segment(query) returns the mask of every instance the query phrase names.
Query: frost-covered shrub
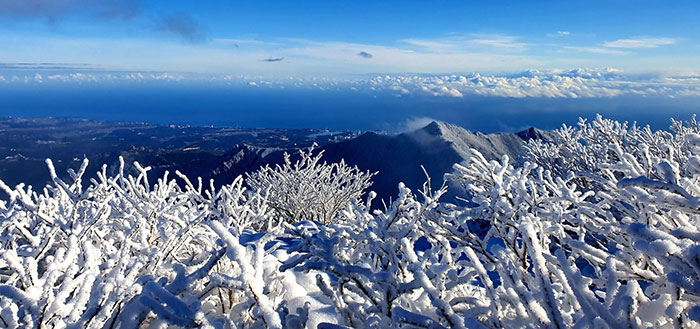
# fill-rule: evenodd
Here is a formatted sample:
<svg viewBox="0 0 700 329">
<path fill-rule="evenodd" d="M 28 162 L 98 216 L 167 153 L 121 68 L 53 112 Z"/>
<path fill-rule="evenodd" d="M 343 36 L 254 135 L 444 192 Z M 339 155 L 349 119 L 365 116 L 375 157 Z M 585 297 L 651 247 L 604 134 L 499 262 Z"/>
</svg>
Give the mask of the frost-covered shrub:
<svg viewBox="0 0 700 329">
<path fill-rule="evenodd" d="M 542 163 L 527 162 L 521 167 L 510 166 L 507 157 L 499 161 L 488 161 L 474 149 L 466 163 L 455 166 L 455 172 L 446 178 L 461 183 L 473 197 L 470 207 L 458 207 L 437 202 L 441 193 L 423 193 L 422 199 L 402 187 L 398 200 L 386 211 L 370 213 L 356 204 L 343 212 L 345 220 L 296 232 L 303 242 L 295 249 L 300 254 L 281 268 L 328 273 L 329 280 L 318 279 L 318 285 L 332 301 L 344 324 L 351 327 L 509 327 L 556 328 L 587 327 L 613 328 L 620 327 L 697 327 L 700 319 L 700 256 L 699 210 L 700 206 L 700 134 L 694 121 L 685 126 L 674 120 L 673 133 L 655 132 L 599 118 L 579 130 L 567 127 L 561 134 L 572 136 L 567 147 L 541 144 Z"/>
<path fill-rule="evenodd" d="M 605 170 L 607 166 L 621 160 L 619 156 L 625 154 L 634 158 L 648 170 L 644 174 L 652 178 L 659 178 L 649 165 L 653 157 L 666 157 L 683 164 L 691 157 L 689 147 L 693 147 L 685 143 L 686 136 L 700 134 L 700 125 L 693 116 L 692 120 L 686 123 L 672 119 L 671 132 L 662 130 L 652 131 L 649 126 L 641 127 L 608 119 L 603 119 L 599 114 L 590 124 L 584 119 L 580 119 L 577 128 L 564 125 L 561 129 L 553 131 L 550 142 L 533 139 L 526 144 L 524 158 L 531 163 L 536 163 L 541 167 L 549 171 L 555 176 L 563 177 L 570 173 L 578 173 L 582 172 L 595 173 Z"/>
<path fill-rule="evenodd" d="M 429 218 L 443 216 L 438 199 L 446 190 L 431 191 L 427 182 L 419 198 L 404 186 L 400 184 L 398 197 L 387 210 L 369 213 L 371 198 L 365 206 L 357 203 L 348 206 L 342 213 L 343 220 L 325 226 L 308 225 L 292 233 L 300 241 L 292 250 L 299 253 L 283 265 L 281 270 L 314 271 L 326 273 L 330 279 L 318 275 L 317 282 L 320 289 L 331 302 L 339 317 L 339 322 L 350 327 L 385 328 L 399 326 L 434 328 L 444 326 L 458 328 L 465 327 L 464 319 L 455 309 L 462 300 L 474 298 L 479 295 L 476 287 L 468 285 L 475 275 L 474 271 L 461 271 L 469 264 L 463 259 L 459 259 L 461 250 L 451 248 L 449 241 L 439 237 L 434 237 L 438 246 L 431 248 L 422 240 L 423 236 L 418 228 Z"/>
<path fill-rule="evenodd" d="M 463 183 L 472 194 L 477 206 L 458 210 L 457 221 L 445 221 L 428 226 L 460 246 L 468 247 L 472 266 L 484 269 L 480 282 L 487 293 L 486 306 L 475 318 L 485 325 L 496 327 L 529 325 L 536 326 L 569 327 L 576 325 L 614 327 L 695 327 L 700 319 L 698 292 L 700 277 L 698 217 L 700 189 L 697 165 L 700 154 L 700 136 L 694 120 L 686 127 L 674 121 L 674 134 L 631 127 L 598 117 L 591 126 L 582 122 L 578 130 L 565 127 L 559 131 L 560 136 L 578 136 L 558 145 L 531 144 L 531 159 L 538 161 L 516 169 L 503 162 L 487 161 L 475 150 L 467 164 L 455 166 L 456 172 L 447 178 Z"/>
<path fill-rule="evenodd" d="M 136 163 L 137 177 L 125 176 L 123 162 L 117 176 L 108 178 L 105 167 L 87 187 L 82 180 L 87 162 L 72 177 L 70 185 L 59 179 L 48 161 L 54 184 L 39 192 L 21 184 L 13 189 L 0 182 L 9 199 L 0 203 L 0 327 L 115 328 L 154 327 L 273 328 L 535 328 L 698 328 L 700 317 L 700 126 L 694 120 L 685 125 L 674 120 L 671 134 L 600 119 L 556 132 L 561 138 L 552 144 L 530 143 L 525 164 L 514 168 L 506 158 L 489 162 L 475 150 L 445 178 L 464 185 L 472 199 L 466 207 L 439 202 L 446 189 L 431 190 L 429 180 L 421 191 L 413 192 L 401 184 L 397 199 L 384 210 L 371 210 L 374 193 L 364 202 L 359 199 L 371 176 L 341 164 L 319 164 L 320 156 L 303 151 L 299 163 L 264 169 L 248 179 L 266 182 L 247 190 L 241 177 L 217 190 L 178 174 L 180 185 L 166 175 L 151 186 L 147 169 Z M 332 208 L 313 208 L 313 200 L 325 203 L 341 181 L 361 189 Z M 317 199 L 296 199 L 289 213 L 276 209 L 286 197 L 272 194 L 273 186 L 286 186 L 288 194 L 314 195 Z M 303 212 L 300 201 L 309 202 Z"/>
<path fill-rule="evenodd" d="M 364 192 L 372 183 L 371 178 L 376 174 L 368 172 L 363 172 L 356 167 L 350 167 L 342 160 L 338 163 L 320 163 L 324 151 L 313 154 L 314 145 L 306 151 L 299 150 L 300 159 L 293 163 L 289 154 L 284 153 L 284 163 L 273 168 L 268 165 L 247 176 L 246 183 L 253 189 L 267 194 L 267 198 L 277 220 L 282 220 L 292 223 L 304 220 L 318 221 L 324 223 L 332 222 L 338 215 L 339 211 L 346 207 L 354 199 L 360 199 Z"/>
<path fill-rule="evenodd" d="M 268 301 L 280 291 L 275 284 L 274 263 L 263 266 L 261 259 L 275 249 L 262 247 L 274 237 L 275 228 L 269 224 L 269 212 L 263 196 L 245 191 L 242 177 L 216 191 L 213 186 L 203 192 L 201 179 L 196 188 L 184 175 L 185 189 L 181 188 L 167 174 L 152 187 L 148 182 L 147 170 L 135 162 L 139 177 L 125 176 L 123 160 L 119 176 L 107 178 L 105 166 L 89 187 L 84 188 L 82 178 L 88 163 L 86 159 L 78 172 L 69 171 L 74 182 L 69 185 L 56 176 L 51 161 L 47 161 L 54 184 L 39 192 L 20 184 L 13 190 L 0 181 L 0 186 L 10 197 L 0 210 L 0 326 L 13 327 L 99 328 L 104 327 L 135 328 L 142 324 L 168 323 L 186 327 L 209 326 L 226 323 L 252 326 L 257 323 L 264 323 L 273 328 L 281 328 L 279 316 L 269 310 L 277 307 Z M 242 246 L 237 237 L 252 228 L 265 228 L 271 232 L 250 246 Z"/>
</svg>

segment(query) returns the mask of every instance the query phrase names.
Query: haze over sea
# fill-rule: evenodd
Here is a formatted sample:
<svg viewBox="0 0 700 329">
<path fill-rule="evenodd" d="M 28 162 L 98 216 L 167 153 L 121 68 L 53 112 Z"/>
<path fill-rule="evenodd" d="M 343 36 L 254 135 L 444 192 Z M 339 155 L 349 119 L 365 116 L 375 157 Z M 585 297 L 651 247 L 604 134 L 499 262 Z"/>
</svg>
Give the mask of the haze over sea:
<svg viewBox="0 0 700 329">
<path fill-rule="evenodd" d="M 574 125 L 580 116 L 591 118 L 598 113 L 609 118 L 639 123 L 657 129 L 667 129 L 670 117 L 686 121 L 700 109 L 699 97 L 638 97 L 630 96 L 582 98 L 548 98 L 536 97 L 516 98 L 469 95 L 459 98 L 424 95 L 406 95 L 401 97 L 389 92 L 368 93 L 349 90 L 276 89 L 241 86 L 209 85 L 180 83 L 175 84 L 125 85 L 16 85 L 11 88 L 0 88 L 0 116 L 33 117 L 71 117 L 112 121 L 144 122 L 157 124 L 206 125 L 252 128 L 315 128 L 322 129 L 403 131 L 433 119 L 450 122 L 474 131 L 489 132 L 512 132 L 532 126 L 544 129 L 558 128 L 563 123 Z"/>
</svg>

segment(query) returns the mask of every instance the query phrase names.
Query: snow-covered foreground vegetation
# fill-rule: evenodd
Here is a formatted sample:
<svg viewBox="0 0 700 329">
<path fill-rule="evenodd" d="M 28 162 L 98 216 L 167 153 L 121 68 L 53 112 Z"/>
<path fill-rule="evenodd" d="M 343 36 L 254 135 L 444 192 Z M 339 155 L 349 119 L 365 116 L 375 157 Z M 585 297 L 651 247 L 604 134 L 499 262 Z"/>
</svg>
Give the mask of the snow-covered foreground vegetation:
<svg viewBox="0 0 700 329">
<path fill-rule="evenodd" d="M 93 182 L 81 181 L 87 162 L 76 172 L 71 171 L 72 183 L 60 180 L 47 160 L 54 184 L 38 192 L 21 184 L 13 189 L 0 182 L 0 188 L 10 196 L 0 203 L 0 327 L 94 328 L 183 327 L 246 328 L 391 328 L 506 328 L 523 327 L 580 328 L 697 327 L 700 313 L 700 125 L 695 120 L 684 125 L 674 121 L 671 134 L 600 119 L 555 131 L 554 143 L 529 142 L 521 165 L 511 166 L 507 159 L 488 161 L 476 151 L 444 178 L 465 185 L 470 201 L 461 206 L 439 202 L 446 189 L 412 191 L 400 185 L 397 200 L 379 210 L 372 210 L 373 193 L 360 199 L 372 175 L 341 164 L 324 164 L 311 152 L 304 153 L 300 163 L 265 169 L 217 190 L 179 175 L 175 180 L 166 175 L 151 185 L 146 169 L 135 162 L 135 176 L 125 174 L 124 164 L 116 177 L 108 177 L 105 166 Z"/>
</svg>

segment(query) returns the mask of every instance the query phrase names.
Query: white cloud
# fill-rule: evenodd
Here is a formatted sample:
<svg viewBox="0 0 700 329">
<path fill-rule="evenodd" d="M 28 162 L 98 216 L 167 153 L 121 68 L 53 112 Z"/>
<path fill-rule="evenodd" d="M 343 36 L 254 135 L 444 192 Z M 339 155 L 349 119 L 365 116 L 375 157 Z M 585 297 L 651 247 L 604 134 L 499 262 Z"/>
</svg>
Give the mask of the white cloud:
<svg viewBox="0 0 700 329">
<path fill-rule="evenodd" d="M 505 76 L 472 74 L 466 75 L 409 76 L 405 75 L 375 77 L 369 82 L 374 92 L 404 90 L 413 95 L 423 95 L 440 97 L 454 96 L 453 91 L 459 92 L 459 97 L 478 96 L 520 98 L 531 97 L 554 98 L 605 98 L 629 95 L 641 96 L 682 97 L 700 95 L 700 79 L 693 77 L 671 78 L 625 74 L 615 69 L 596 70 L 576 69 L 575 70 L 527 71 L 520 74 Z"/>
<path fill-rule="evenodd" d="M 572 46 L 568 46 L 563 48 L 566 50 L 583 53 L 601 54 L 610 55 L 627 55 L 630 53 L 625 51 L 615 49 L 611 49 L 599 47 L 584 47 Z"/>
<path fill-rule="evenodd" d="M 529 97 L 536 98 L 600 98 L 630 95 L 645 97 L 700 97 L 700 75 L 688 75 L 667 77 L 656 74 L 628 74 L 616 69 L 573 69 L 543 71 L 533 70 L 507 75 L 483 75 L 478 73 L 464 74 L 387 74 L 369 78 L 357 77 L 352 78 L 294 77 L 271 79 L 260 76 L 248 75 L 210 74 L 187 74 L 160 72 L 141 73 L 137 72 L 82 72 L 72 73 L 64 72 L 39 74 L 13 75 L 8 83 L 129 83 L 133 84 L 152 83 L 182 83 L 222 84 L 239 87 L 250 86 L 261 88 L 295 88 L 366 93 L 370 95 L 387 94 L 399 97 L 421 96 L 436 97 L 472 97 L 477 96 L 519 98 Z"/>
<path fill-rule="evenodd" d="M 403 39 L 402 42 L 407 44 L 413 46 L 432 52 L 453 51 L 464 47 L 464 41 L 448 40 L 434 40 L 412 39 Z"/>
<path fill-rule="evenodd" d="M 150 77 L 152 80 L 156 80 L 156 81 L 160 80 L 165 81 L 181 81 L 185 79 L 182 75 L 178 75 L 165 72 L 166 73 L 155 74 L 151 74 Z"/>
<path fill-rule="evenodd" d="M 554 33 L 547 33 L 546 36 L 551 38 L 566 37 L 570 36 L 571 34 L 571 32 L 567 31 L 557 31 Z"/>
<path fill-rule="evenodd" d="M 661 46 L 671 45 L 676 43 L 678 39 L 670 38 L 637 38 L 635 39 L 621 39 L 613 41 L 606 42 L 603 44 L 605 47 L 614 48 L 641 49 L 642 48 L 657 48 Z"/>
<path fill-rule="evenodd" d="M 46 79 L 50 81 L 71 82 L 98 82 L 98 77 L 92 74 L 88 74 L 77 72 L 79 73 L 61 74 L 54 74 L 46 76 Z M 111 79 L 109 75 L 106 75 L 102 78 L 106 80 Z"/>
<path fill-rule="evenodd" d="M 580 66 L 600 67 L 613 66 L 631 69 L 667 71 L 675 69 L 700 69 L 698 54 L 674 55 L 671 59 L 657 56 L 569 56 L 576 52 L 581 53 L 607 55 L 624 55 L 632 49 L 599 46 L 563 48 L 567 45 L 530 44 L 518 36 L 494 34 L 467 34 L 428 39 L 408 39 L 382 44 L 377 44 L 273 38 L 263 40 L 223 38 L 192 44 L 171 40 L 140 38 L 109 39 L 78 37 L 25 37 L 0 33 L 0 44 L 9 46 L 0 48 L 0 58 L 9 63 L 82 63 L 80 67 L 74 65 L 75 71 L 100 69 L 115 72 L 191 72 L 210 74 L 246 74 L 277 78 L 292 76 L 342 76 L 362 74 L 415 72 L 428 74 L 458 72 L 501 72 L 523 70 L 529 68 L 546 68 Z M 663 37 L 651 40 L 641 39 L 633 46 L 669 43 Z M 262 60 L 276 57 L 285 59 L 273 65 Z M 357 54 L 362 52 L 372 55 L 371 61 Z M 629 40 L 618 44 L 631 46 Z M 51 52 L 41 51 L 50 48 Z"/>
<path fill-rule="evenodd" d="M 527 48 L 527 44 L 518 41 L 518 38 L 512 36 L 502 35 L 477 35 L 472 36 L 476 37 L 468 42 L 479 45 L 483 45 L 498 48 L 502 48 L 518 50 L 523 50 Z"/>
<path fill-rule="evenodd" d="M 396 45 L 382 45 L 341 42 L 321 42 L 297 39 L 274 39 L 275 47 L 266 42 L 231 39 L 221 39 L 195 44 L 169 40 L 135 39 L 120 39 L 110 40 L 95 38 L 32 37 L 25 40 L 17 36 L 0 35 L 0 44 L 10 44 L 11 48 L 0 48 L 0 58 L 8 62 L 29 62 L 84 63 L 90 67 L 114 71 L 145 72 L 178 72 L 254 74 L 273 77 L 290 76 L 334 76 L 352 74 L 415 72 L 427 73 L 465 71 L 504 71 L 519 70 L 529 67 L 544 67 L 544 61 L 517 51 L 525 45 L 513 37 L 477 36 L 439 40 L 414 40 L 413 44 L 399 41 Z M 285 61 L 272 65 L 261 60 L 269 57 L 284 57 Z M 363 51 L 373 55 L 371 60 L 356 55 Z M 53 49 L 49 54 L 39 49 Z"/>
<path fill-rule="evenodd" d="M 296 66 L 304 66 L 307 70 L 314 69 L 319 72 L 332 73 L 337 72 L 363 74 L 378 72 L 396 73 L 401 72 L 440 72 L 498 70 L 513 70 L 522 67 L 538 67 L 542 65 L 540 61 L 531 57 L 491 48 L 466 49 L 458 48 L 457 41 L 443 42 L 420 40 L 411 40 L 410 45 L 421 45 L 420 49 L 336 42 L 302 42 L 296 47 L 283 50 L 278 53 L 291 61 Z M 355 54 L 361 51 L 365 51 L 373 55 L 371 62 Z"/>
<path fill-rule="evenodd" d="M 135 73 L 129 73 L 125 75 L 124 74 L 124 79 L 128 80 L 132 80 L 136 81 L 143 80 L 144 78 L 143 74 L 138 72 L 133 72 Z"/>
<path fill-rule="evenodd" d="M 423 51 L 434 52 L 453 52 L 474 51 L 486 49 L 497 50 L 521 51 L 526 49 L 528 45 L 517 38 L 513 36 L 496 34 L 473 34 L 466 36 L 454 36 L 442 38 L 430 39 L 405 39 L 400 41 L 404 43 L 418 48 Z"/>
</svg>

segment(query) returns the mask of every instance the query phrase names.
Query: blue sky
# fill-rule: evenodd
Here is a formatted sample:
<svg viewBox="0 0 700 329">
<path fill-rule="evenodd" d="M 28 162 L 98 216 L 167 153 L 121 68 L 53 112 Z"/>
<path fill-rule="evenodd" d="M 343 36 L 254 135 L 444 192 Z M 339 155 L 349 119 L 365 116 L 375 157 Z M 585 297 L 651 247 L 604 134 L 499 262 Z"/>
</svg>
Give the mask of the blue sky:
<svg viewBox="0 0 700 329">
<path fill-rule="evenodd" d="M 342 76 L 378 73 L 435 73 L 468 72 L 502 73 L 536 69 L 540 70 L 613 67 L 628 72 L 649 72 L 690 75 L 700 72 L 700 33 L 696 21 L 700 14 L 700 2 L 696 1 L 492 1 L 309 1 L 305 2 L 279 1 L 21 0 L 0 0 L 0 63 L 59 63 L 69 68 L 87 65 L 93 69 L 123 71 L 187 72 L 265 76 Z"/>
<path fill-rule="evenodd" d="M 683 119 L 698 109 L 700 97 L 700 1 L 623 0 L 589 1 L 269 1 L 39 0 L 0 0 L 0 116 L 72 116 L 102 119 L 273 127 L 305 126 L 362 129 L 384 128 L 413 117 L 437 118 L 484 131 L 514 131 L 529 125 L 551 128 L 564 121 L 574 123 L 577 116 L 597 112 L 620 119 L 637 119 L 665 127 L 671 114 Z"/>
</svg>

